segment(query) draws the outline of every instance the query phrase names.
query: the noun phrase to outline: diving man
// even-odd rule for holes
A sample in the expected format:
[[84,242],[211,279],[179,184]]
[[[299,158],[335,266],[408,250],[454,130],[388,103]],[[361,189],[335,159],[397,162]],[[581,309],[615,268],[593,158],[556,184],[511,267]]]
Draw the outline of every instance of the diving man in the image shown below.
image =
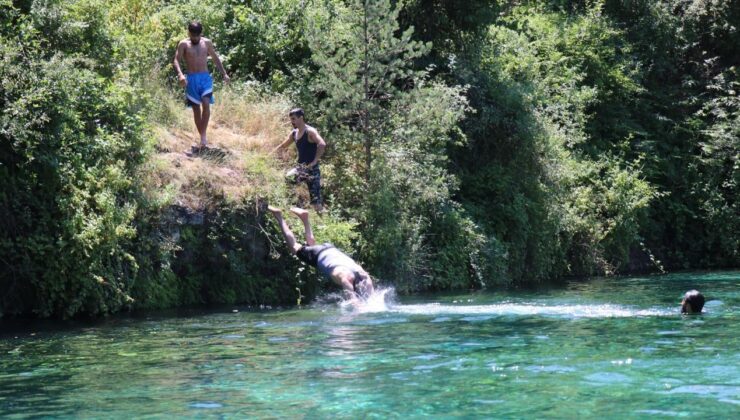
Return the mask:
[[372,279],[366,271],[350,257],[330,243],[326,243],[317,245],[310,224],[308,211],[295,207],[290,209],[303,223],[305,232],[306,244],[299,244],[287,223],[283,218],[281,210],[270,205],[268,209],[276,219],[281,229],[288,248],[302,261],[317,268],[320,272],[332,280],[336,284],[342,288],[347,298],[353,300],[359,297],[366,299],[374,290]]

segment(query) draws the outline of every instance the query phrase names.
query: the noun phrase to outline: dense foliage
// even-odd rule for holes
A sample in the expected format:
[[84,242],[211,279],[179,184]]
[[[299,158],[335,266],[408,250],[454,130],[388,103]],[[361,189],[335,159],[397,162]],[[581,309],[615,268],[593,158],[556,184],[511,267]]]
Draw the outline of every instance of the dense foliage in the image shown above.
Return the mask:
[[570,274],[737,266],[739,243],[737,190],[738,178],[738,49],[740,45],[737,1],[673,1],[525,2],[513,5],[508,2],[469,2],[467,6],[481,12],[476,14],[457,8],[457,1],[419,0],[411,3],[404,19],[420,26],[418,33],[438,47],[434,55],[440,72],[453,82],[474,85],[468,100],[477,111],[463,123],[469,146],[450,151],[463,184],[459,198],[485,229],[506,245],[510,278],[528,280]]
[[[584,1],[325,0],[204,0],[187,2],[128,0],[0,1],[0,108],[0,257],[0,314],[74,315],[111,313],[128,307],[160,307],[209,302],[294,303],[302,293],[310,298],[317,288],[293,260],[270,260],[268,247],[278,238],[274,225],[254,230],[254,202],[220,204],[209,210],[211,223],[178,231],[177,244],[163,230],[179,210],[145,192],[147,180],[142,174],[154,142],[151,127],[169,123],[156,95],[176,95],[171,57],[189,19],[200,19],[236,82],[257,84],[265,95],[286,95],[308,111],[307,118],[330,142],[323,169],[330,213],[322,228],[383,280],[403,291],[480,287],[497,283],[534,283],[565,276],[737,266],[740,259],[740,213],[738,206],[740,115],[740,4],[732,0],[624,0]],[[268,279],[275,276],[293,279],[277,285]]]
[[[0,49],[0,72],[3,82],[0,88],[0,105],[3,111],[0,121],[0,205],[3,215],[0,252],[4,266],[0,291],[2,311],[15,312],[37,311],[40,315],[86,313],[98,314],[117,310],[131,299],[126,292],[136,270],[136,263],[127,246],[137,235],[132,223],[136,207],[133,197],[132,174],[142,161],[144,138],[141,128],[142,119],[135,103],[136,89],[108,80],[98,72],[105,73],[83,47],[80,54],[66,54],[62,51],[44,48],[58,38],[45,30],[52,25],[49,18],[9,13],[1,28],[3,38],[7,40]],[[97,32],[93,30],[84,35],[104,43]]]

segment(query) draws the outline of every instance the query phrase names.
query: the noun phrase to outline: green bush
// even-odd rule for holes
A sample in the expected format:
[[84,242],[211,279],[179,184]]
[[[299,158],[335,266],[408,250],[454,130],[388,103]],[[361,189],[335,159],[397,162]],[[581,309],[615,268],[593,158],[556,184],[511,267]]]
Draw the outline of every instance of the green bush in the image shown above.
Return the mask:
[[310,63],[310,51],[305,34],[313,24],[306,16],[306,8],[310,7],[305,1],[295,0],[259,0],[246,3],[239,1],[229,1],[225,6],[229,11],[226,18],[223,37],[224,55],[235,75],[248,77],[268,83],[277,91],[281,91],[293,84],[299,84],[301,80],[293,80],[300,76],[295,70]]
[[5,45],[0,48],[0,73],[4,82],[0,91],[1,105],[5,110],[0,119],[0,149],[2,165],[2,211],[7,215],[0,229],[2,255],[10,269],[3,271],[1,284],[3,313],[33,313],[43,316],[72,316],[79,313],[100,314],[118,310],[130,304],[129,285],[137,266],[130,252],[129,244],[136,233],[132,224],[137,205],[133,198],[132,173],[142,159],[142,117],[137,110],[135,89],[110,83],[91,70],[87,61],[56,56],[45,61],[34,45]]
[[462,181],[462,198],[471,212],[504,247],[510,279],[519,282],[537,282],[567,274],[578,275],[615,272],[626,267],[631,249],[640,243],[639,228],[644,221],[646,208],[655,196],[655,189],[643,180],[639,163],[642,155],[631,151],[628,144],[638,131],[628,109],[641,90],[629,47],[598,3],[574,15],[528,6],[514,6],[489,28],[487,35],[465,58],[458,74],[463,82],[480,86],[471,96],[471,105],[479,111],[465,123],[470,146],[454,151]]

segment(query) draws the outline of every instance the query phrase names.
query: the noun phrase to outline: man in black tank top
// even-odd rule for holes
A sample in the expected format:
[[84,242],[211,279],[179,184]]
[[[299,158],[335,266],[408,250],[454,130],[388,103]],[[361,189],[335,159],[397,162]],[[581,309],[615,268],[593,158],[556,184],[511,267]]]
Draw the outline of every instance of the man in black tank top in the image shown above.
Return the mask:
[[304,112],[301,108],[297,108],[290,111],[289,116],[292,124],[294,128],[286,140],[279,145],[273,152],[276,152],[287,147],[291,142],[296,145],[298,156],[297,166],[289,171],[286,175],[294,182],[305,182],[309,191],[311,204],[318,213],[323,209],[321,197],[320,184],[320,174],[319,161],[324,152],[326,146],[325,142],[316,129],[306,124],[304,118]]

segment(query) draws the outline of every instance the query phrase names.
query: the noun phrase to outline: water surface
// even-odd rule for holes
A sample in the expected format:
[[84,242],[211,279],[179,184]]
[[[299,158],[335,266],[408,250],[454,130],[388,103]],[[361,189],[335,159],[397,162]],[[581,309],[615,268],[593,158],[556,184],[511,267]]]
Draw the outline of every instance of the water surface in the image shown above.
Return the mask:
[[[384,306],[377,302],[361,311],[350,311],[330,302],[291,310],[225,311],[182,316],[150,316],[146,318],[116,318],[92,325],[34,326],[12,331],[0,322],[0,417],[172,417],[401,418],[429,416],[444,417],[583,417],[656,418],[677,417],[736,418],[740,416],[740,343],[738,323],[740,272],[603,279],[572,283],[560,288],[400,298]],[[684,291],[699,288],[709,300],[702,316],[679,316],[677,306]]]

